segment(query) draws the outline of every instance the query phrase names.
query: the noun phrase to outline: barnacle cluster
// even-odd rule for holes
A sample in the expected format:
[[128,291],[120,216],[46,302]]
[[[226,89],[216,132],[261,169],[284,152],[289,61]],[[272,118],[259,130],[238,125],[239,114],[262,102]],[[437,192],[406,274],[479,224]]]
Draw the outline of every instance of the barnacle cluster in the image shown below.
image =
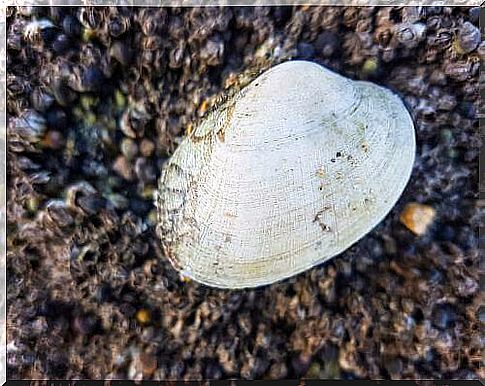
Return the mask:
[[[484,378],[478,330],[483,317],[478,294],[478,253],[474,228],[479,222],[475,199],[479,139],[477,131],[478,68],[485,55],[485,43],[480,40],[477,8],[425,7],[219,7],[196,8],[46,7],[9,7],[7,11],[8,213],[8,378],[119,378],[188,379],[237,377],[252,378],[292,378],[299,376],[363,378]],[[151,198],[160,168],[192,125],[222,93],[267,67],[291,58],[308,59],[354,79],[369,79],[393,89],[403,98],[416,124],[417,158],[411,182],[402,199],[430,206],[437,212],[427,233],[418,238],[399,222],[400,206],[369,236],[334,261],[287,281],[260,290],[216,291],[180,279],[164,258],[154,231],[156,216]],[[146,310],[148,318],[140,318],[139,310]]]

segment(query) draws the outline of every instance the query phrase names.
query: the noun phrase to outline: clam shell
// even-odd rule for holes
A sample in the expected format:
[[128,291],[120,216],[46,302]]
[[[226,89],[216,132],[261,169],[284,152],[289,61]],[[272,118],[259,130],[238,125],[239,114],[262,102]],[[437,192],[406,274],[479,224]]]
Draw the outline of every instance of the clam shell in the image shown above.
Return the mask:
[[175,268],[183,275],[210,286],[225,288],[253,287],[272,283],[302,272],[342,252],[364,236],[382,220],[395,204],[409,180],[415,156],[415,139],[412,119],[400,99],[389,90],[368,82],[350,80],[314,63],[303,61],[291,61],[273,67],[210,113],[189,137],[184,139],[162,170],[156,200],[158,219],[157,231],[166,254]]

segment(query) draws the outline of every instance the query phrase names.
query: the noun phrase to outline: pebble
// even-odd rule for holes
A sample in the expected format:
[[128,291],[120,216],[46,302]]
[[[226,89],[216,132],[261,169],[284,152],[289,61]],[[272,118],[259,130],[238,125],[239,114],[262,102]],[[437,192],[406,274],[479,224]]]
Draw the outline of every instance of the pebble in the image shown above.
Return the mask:
[[272,379],[284,379],[287,377],[288,371],[287,366],[283,363],[275,363],[270,367],[269,374],[269,378]]
[[430,206],[417,203],[408,203],[400,215],[400,222],[405,225],[408,229],[417,235],[421,236],[425,234],[432,223],[436,215],[436,212],[434,208]]
[[125,156],[118,156],[113,165],[113,170],[119,174],[120,176],[129,181],[133,179],[133,170],[132,166],[128,160]]
[[320,365],[318,362],[315,362],[311,364],[305,376],[305,378],[315,379],[319,379],[320,377],[321,366]]
[[123,138],[122,142],[121,143],[121,150],[122,154],[126,157],[127,160],[132,160],[138,153],[138,147],[136,143],[133,139],[129,138]]
[[142,352],[139,359],[140,359],[142,366],[142,370],[144,377],[150,377],[154,372],[157,368],[157,360],[155,356],[149,353],[143,352]]
[[375,75],[378,71],[379,67],[378,59],[376,58],[367,58],[362,67],[362,72],[364,76],[371,76]]
[[140,146],[140,153],[145,157],[149,157],[153,155],[155,148],[155,146],[153,142],[145,138],[141,141]]
[[58,150],[64,147],[65,141],[63,136],[62,133],[56,130],[49,130],[41,142],[42,145],[46,147],[54,150]]
[[149,310],[147,309],[139,309],[136,313],[136,315],[135,315],[138,322],[142,324],[148,324],[151,320],[151,314]]
[[137,178],[141,181],[145,183],[152,183],[156,181],[157,175],[156,171],[152,162],[143,157],[140,157],[136,159],[134,168]]

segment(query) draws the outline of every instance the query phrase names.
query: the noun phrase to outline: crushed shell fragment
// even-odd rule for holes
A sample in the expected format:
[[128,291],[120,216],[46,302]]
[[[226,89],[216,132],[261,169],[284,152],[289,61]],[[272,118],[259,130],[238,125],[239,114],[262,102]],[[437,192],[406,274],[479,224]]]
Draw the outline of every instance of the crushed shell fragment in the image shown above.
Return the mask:
[[430,206],[417,203],[408,203],[400,215],[400,222],[405,225],[408,229],[414,233],[419,236],[424,235],[429,227],[432,223],[436,215],[435,209]]
[[300,273],[342,252],[364,236],[384,218],[399,198],[410,177],[415,155],[415,140],[413,122],[402,101],[389,90],[368,82],[353,81],[314,63],[303,61],[291,61],[273,67],[210,112],[179,146],[162,170],[156,197],[158,212],[157,232],[167,257],[181,274],[207,285],[224,288],[254,287],[272,283]]

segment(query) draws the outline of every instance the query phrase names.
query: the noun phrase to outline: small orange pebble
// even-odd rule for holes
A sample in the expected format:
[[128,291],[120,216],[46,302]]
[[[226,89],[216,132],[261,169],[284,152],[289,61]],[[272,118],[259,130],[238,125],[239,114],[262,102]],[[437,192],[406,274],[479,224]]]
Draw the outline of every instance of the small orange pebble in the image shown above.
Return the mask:
[[158,363],[156,357],[152,354],[144,352],[140,354],[140,361],[142,365],[142,371],[144,375],[144,376],[148,377],[152,375],[157,368]]
[[408,229],[414,233],[419,236],[425,234],[428,228],[434,220],[436,214],[436,210],[430,206],[422,204],[416,203],[408,203],[405,207],[403,211],[400,216],[401,223],[405,225]]
[[206,100],[204,100],[201,104],[199,108],[199,112],[202,114],[204,114],[207,110],[207,109],[209,106],[209,102]]
[[183,276],[185,275],[180,274],[180,280],[184,283],[190,283],[191,281],[191,279],[187,276]]
[[149,310],[145,309],[141,309],[136,312],[136,318],[138,322],[142,324],[146,324],[150,322],[151,318],[151,315]]
[[187,125],[186,132],[186,136],[190,136],[193,130],[193,126],[192,123],[190,123]]
[[63,146],[64,142],[63,134],[58,131],[54,130],[49,130],[46,134],[40,143],[44,146],[55,150],[59,149]]

